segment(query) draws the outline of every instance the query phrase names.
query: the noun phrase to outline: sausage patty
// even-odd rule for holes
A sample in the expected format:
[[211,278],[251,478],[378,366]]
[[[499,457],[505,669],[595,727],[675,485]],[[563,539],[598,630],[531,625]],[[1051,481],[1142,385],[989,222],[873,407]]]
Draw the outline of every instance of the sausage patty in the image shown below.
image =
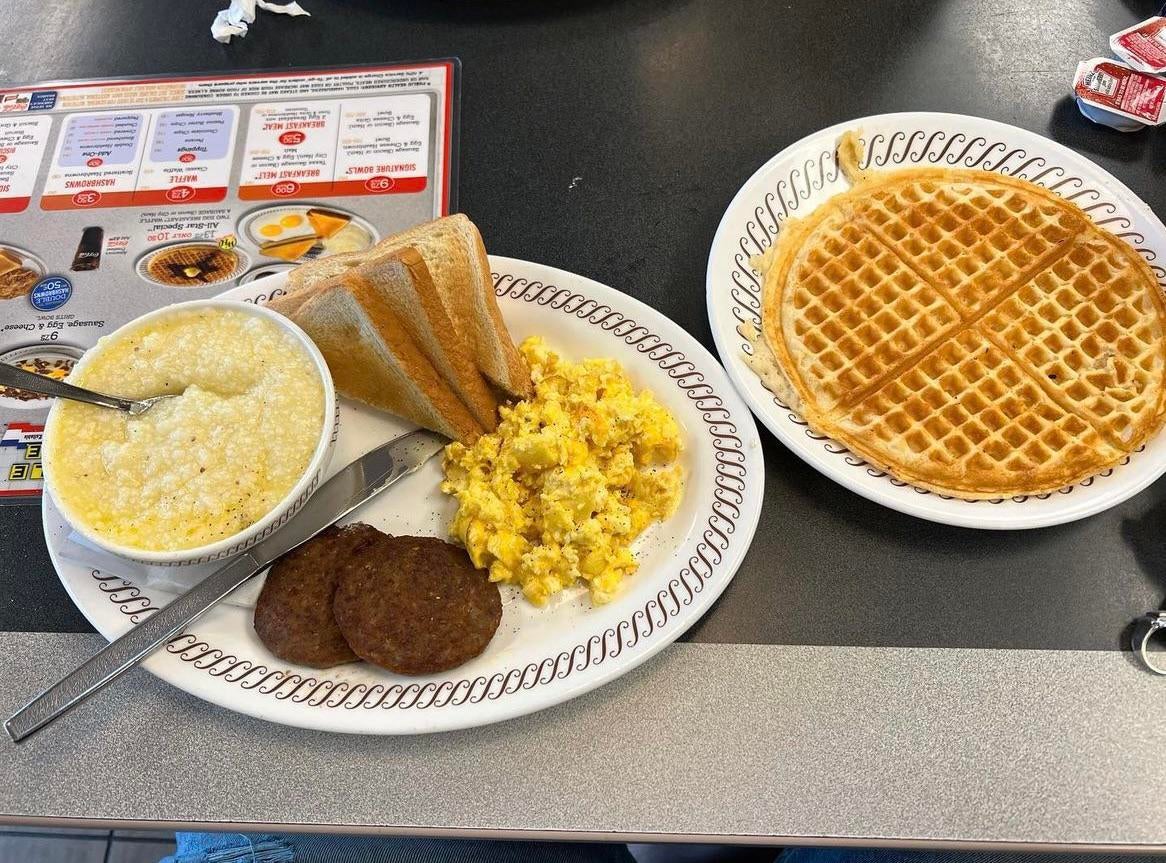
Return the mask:
[[254,626],[258,637],[273,654],[289,662],[325,669],[359,659],[346,642],[333,616],[332,605],[340,570],[362,546],[384,535],[368,524],[356,524],[343,528],[330,527],[277,561],[270,570],[255,607]]
[[333,602],[334,615],[345,640],[361,658],[399,674],[432,674],[452,668],[482,653],[493,636],[502,618],[501,598],[497,585],[489,581],[486,571],[476,569],[463,549],[433,537],[382,537],[368,544],[342,569]]

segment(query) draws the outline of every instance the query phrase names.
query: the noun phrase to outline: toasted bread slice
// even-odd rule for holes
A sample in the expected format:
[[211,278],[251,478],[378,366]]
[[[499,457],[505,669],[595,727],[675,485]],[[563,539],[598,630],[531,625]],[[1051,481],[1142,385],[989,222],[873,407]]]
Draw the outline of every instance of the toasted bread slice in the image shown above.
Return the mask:
[[376,292],[403,324],[413,340],[482,427],[491,432],[498,423],[498,403],[493,391],[475,364],[472,347],[459,338],[451,338],[454,329],[424,259],[413,247],[404,247],[391,255],[368,263],[352,271],[349,278],[359,280],[371,291]]
[[339,275],[271,300],[268,306],[294,320],[300,308],[339,278],[358,278],[371,289],[379,291],[415,342],[484,429],[490,431],[496,427],[498,402],[492,390],[475,363],[471,346],[460,338],[446,338],[454,329],[423,258],[414,248],[408,247],[357,267],[346,267]]
[[412,339],[403,323],[375,289],[348,274],[320,287],[292,316],[318,346],[329,365],[337,390],[344,395],[397,415],[456,440],[470,443],[484,431]]
[[301,307],[323,289],[328,287],[336,281],[336,277],[319,283],[309,290],[303,290],[292,293],[286,293],[271,299],[266,303],[268,307],[294,320],[296,314]]
[[[487,254],[480,233],[472,221],[461,213],[433,223],[435,230],[429,231],[423,226],[413,230],[424,240],[422,250],[432,270],[435,266],[445,274],[435,280],[456,329],[475,345],[478,364],[484,374],[505,391],[519,397],[529,396],[533,388],[528,367],[511,338],[499,311]],[[468,261],[468,275],[462,268]]]
[[380,245],[389,241],[383,240],[375,246],[362,252],[349,252],[326,256],[300,265],[288,273],[285,291],[294,296],[342,275],[366,263],[384,256],[380,252]]
[[331,256],[301,267],[291,273],[288,280],[289,291],[293,293],[332,278],[352,268],[383,258],[406,246],[413,246],[424,259],[453,326],[454,333],[471,347],[478,367],[486,377],[506,392],[518,397],[528,396],[532,388],[528,369],[509,334],[502,319],[493,288],[488,259],[478,230],[465,215],[454,214],[388,237],[368,251]]

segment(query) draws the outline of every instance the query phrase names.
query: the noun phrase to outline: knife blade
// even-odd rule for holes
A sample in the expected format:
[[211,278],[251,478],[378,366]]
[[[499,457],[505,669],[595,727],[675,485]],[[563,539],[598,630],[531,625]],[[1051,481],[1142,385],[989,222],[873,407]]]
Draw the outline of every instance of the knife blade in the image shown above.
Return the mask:
[[441,450],[448,441],[435,433],[419,430],[401,436],[361,456],[328,479],[283,527],[240,554],[208,577],[114,641],[3,722],[5,729],[14,742],[20,742],[123,674],[272,562],[305,542],[405,476],[410,475]]

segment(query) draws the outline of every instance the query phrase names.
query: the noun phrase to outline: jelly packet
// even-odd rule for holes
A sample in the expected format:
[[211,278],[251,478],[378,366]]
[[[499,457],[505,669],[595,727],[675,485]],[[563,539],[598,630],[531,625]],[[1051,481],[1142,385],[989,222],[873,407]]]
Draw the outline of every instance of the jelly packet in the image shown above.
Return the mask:
[[1166,17],[1156,16],[1112,35],[1110,39],[1110,46],[1115,55],[1123,60],[1131,67],[1139,71],[1159,75],[1166,73]]
[[1166,79],[1147,74],[1118,61],[1105,58],[1095,58],[1078,64],[1073,87],[1079,109],[1090,120],[1124,131],[1134,131],[1149,126],[1157,126],[1166,122]]

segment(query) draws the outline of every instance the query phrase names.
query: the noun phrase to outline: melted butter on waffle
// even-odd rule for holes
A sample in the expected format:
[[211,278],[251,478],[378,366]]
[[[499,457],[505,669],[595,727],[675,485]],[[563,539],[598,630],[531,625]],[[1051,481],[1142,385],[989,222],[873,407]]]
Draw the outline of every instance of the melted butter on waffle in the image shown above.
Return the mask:
[[1074,484],[1120,461],[1158,431],[1166,418],[1166,306],[1151,269],[1130,245],[1093,224],[1079,207],[1032,183],[984,171],[922,168],[888,172],[863,171],[857,137],[844,137],[839,146],[839,164],[856,185],[783,229],[774,248],[756,263],[763,271],[762,336],[772,363],[755,347],[753,365],[776,393],[773,376],[783,377],[807,423],[905,482],[970,499],[1041,493]]

